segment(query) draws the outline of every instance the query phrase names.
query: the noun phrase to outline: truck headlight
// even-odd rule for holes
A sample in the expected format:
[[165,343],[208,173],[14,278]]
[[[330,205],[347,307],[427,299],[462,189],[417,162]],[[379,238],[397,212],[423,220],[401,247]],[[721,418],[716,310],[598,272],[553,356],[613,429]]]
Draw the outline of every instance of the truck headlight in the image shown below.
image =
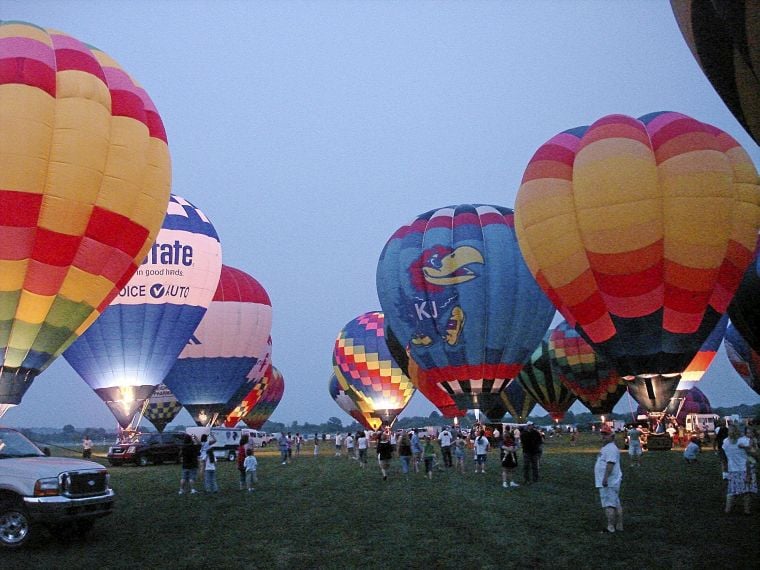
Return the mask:
[[59,480],[56,476],[55,478],[47,478],[36,480],[34,488],[34,496],[54,496],[60,494],[59,484]]
[[135,451],[135,446],[129,446],[128,450],[127,448],[127,453],[129,454],[133,454]]

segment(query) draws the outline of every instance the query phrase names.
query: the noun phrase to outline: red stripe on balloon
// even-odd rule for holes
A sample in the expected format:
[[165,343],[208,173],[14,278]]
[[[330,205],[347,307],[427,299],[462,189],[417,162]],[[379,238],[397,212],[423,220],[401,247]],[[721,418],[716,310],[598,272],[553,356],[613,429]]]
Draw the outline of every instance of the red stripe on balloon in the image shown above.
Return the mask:
[[42,202],[42,195],[9,190],[0,190],[0,226],[23,227],[36,227]]
[[60,292],[60,288],[68,272],[68,266],[50,265],[34,260],[30,260],[24,279],[24,289],[36,294],[46,296],[52,296],[56,295]]
[[149,234],[148,230],[123,215],[112,212],[96,206],[93,210],[84,235],[110,246],[121,250],[133,257],[138,254]]
[[81,71],[92,74],[100,79],[105,83],[105,75],[100,65],[97,61],[90,53],[72,49],[63,48],[55,50],[58,72],[69,70]]
[[499,364],[488,364],[445,366],[426,370],[419,368],[419,374],[425,381],[435,383],[458,381],[463,382],[475,380],[507,379],[516,377],[522,369],[523,364],[497,363]]
[[41,227],[37,229],[34,247],[32,254],[33,259],[45,264],[68,267],[72,263],[83,236],[74,236],[53,231]]
[[21,84],[38,88],[55,97],[56,93],[56,83],[55,70],[48,65],[38,60],[20,57],[8,58],[0,59],[0,85],[9,84]]
[[133,92],[121,90],[111,90],[112,106],[112,115],[129,117],[148,125],[148,119],[145,112],[143,101],[138,95]]
[[11,261],[16,261],[29,258],[34,245],[35,228],[0,226],[0,259]]

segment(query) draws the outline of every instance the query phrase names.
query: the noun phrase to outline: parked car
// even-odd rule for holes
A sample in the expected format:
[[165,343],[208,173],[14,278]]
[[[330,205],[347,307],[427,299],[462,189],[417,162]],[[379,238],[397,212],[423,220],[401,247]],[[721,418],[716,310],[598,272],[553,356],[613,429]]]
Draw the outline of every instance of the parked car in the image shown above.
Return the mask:
[[[11,428],[0,427],[0,548],[19,548],[37,533],[37,527],[44,524],[52,533],[66,535],[84,535],[92,528],[96,519],[110,514],[114,500],[114,491],[110,488],[108,471],[99,463],[78,459],[59,457],[50,457],[49,450],[42,451],[22,434]],[[35,564],[30,560],[30,567]]]
[[177,462],[181,460],[180,454],[184,437],[184,433],[146,433],[136,435],[129,441],[111,446],[106,457],[111,465],[118,466],[127,463],[133,463],[139,466],[145,466],[151,463],[158,465],[164,462]]

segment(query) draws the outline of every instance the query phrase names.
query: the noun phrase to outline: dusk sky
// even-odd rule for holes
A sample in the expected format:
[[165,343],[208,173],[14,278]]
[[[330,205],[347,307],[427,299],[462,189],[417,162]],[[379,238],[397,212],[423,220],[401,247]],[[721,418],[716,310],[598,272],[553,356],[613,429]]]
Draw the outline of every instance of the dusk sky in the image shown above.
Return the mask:
[[[164,120],[172,159],[173,191],[205,211],[220,236],[224,263],[253,275],[267,289],[273,305],[273,361],[285,377],[285,395],[271,420],[322,422],[333,416],[350,421],[327,394],[333,344],[340,329],[359,314],[380,309],[375,286],[375,273],[380,252],[393,231],[423,212],[450,204],[479,203],[512,207],[523,172],[535,150],[553,135],[616,112],[636,117],[654,111],[678,111],[727,131],[746,148],[756,165],[760,164],[760,151],[726,108],[698,66],[681,35],[668,1],[649,1],[319,1],[134,0],[130,1],[2,0],[0,19],[26,21],[65,32],[108,53],[148,91]],[[12,426],[116,426],[112,413],[61,357],[36,380],[21,403],[0,420]],[[756,404],[760,399],[734,372],[722,349],[699,385],[714,405]],[[417,393],[403,415],[427,415],[435,408]],[[184,410],[174,423],[193,423]],[[628,411],[629,401],[624,397],[616,411]]]

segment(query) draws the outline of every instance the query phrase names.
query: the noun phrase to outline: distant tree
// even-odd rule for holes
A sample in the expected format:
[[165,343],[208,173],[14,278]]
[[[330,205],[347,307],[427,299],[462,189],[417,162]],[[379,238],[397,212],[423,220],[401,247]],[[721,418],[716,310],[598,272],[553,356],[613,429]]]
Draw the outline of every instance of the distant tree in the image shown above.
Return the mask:
[[434,419],[436,420],[441,418],[441,414],[438,411],[434,410],[430,413],[429,417],[430,419]]
[[336,417],[330,417],[327,421],[328,431],[340,431],[343,427],[342,421]]
[[62,431],[64,435],[70,436],[76,433],[76,430],[74,426],[70,424],[67,424],[63,426]]

